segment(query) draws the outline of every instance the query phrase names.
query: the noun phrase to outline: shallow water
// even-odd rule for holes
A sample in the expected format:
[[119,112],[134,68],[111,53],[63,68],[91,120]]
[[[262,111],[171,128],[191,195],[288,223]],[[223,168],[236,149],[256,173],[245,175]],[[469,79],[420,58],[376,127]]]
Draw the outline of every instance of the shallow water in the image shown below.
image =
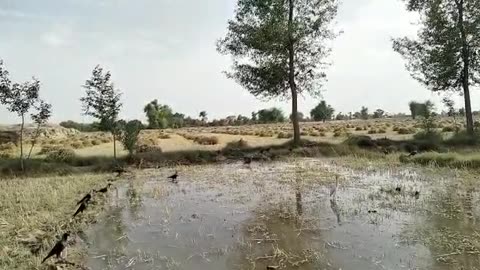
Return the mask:
[[[93,269],[193,269],[197,270],[244,269],[459,269],[478,269],[479,265],[480,234],[476,231],[480,212],[476,204],[479,197],[477,190],[461,185],[454,172],[435,174],[397,168],[383,169],[365,167],[363,171],[348,169],[331,160],[307,159],[296,159],[289,162],[257,163],[248,168],[240,163],[179,168],[179,184],[173,184],[164,180],[173,170],[153,170],[143,172],[111,192],[111,204],[105,216],[87,233],[89,257],[87,264]],[[330,187],[335,183],[334,173],[340,175],[339,186],[334,200],[329,195]]]

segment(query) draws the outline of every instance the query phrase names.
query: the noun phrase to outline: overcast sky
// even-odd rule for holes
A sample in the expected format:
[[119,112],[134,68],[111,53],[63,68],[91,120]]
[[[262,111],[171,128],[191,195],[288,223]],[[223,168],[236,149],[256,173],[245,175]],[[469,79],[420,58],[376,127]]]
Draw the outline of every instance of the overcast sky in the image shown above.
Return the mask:
[[[210,119],[241,114],[249,116],[251,112],[267,107],[280,106],[285,112],[290,113],[290,103],[278,101],[261,102],[221,73],[231,65],[229,57],[219,55],[215,49],[215,41],[225,34],[227,20],[233,16],[235,0],[14,0],[0,0],[0,56],[15,81],[27,80],[34,75],[42,81],[41,95],[54,106],[53,122],[71,119],[84,122],[90,120],[82,115],[79,99],[85,91],[80,87],[88,77],[95,65],[99,64],[111,70],[116,86],[124,92],[122,117],[129,119],[137,118],[144,119],[143,106],[154,99],[171,106],[174,110],[196,117],[200,111],[207,110]],[[333,65],[327,71],[329,81],[326,85],[323,96],[339,112],[357,111],[364,104],[372,111],[378,107],[390,112],[407,112],[409,100],[440,99],[410,78],[404,67],[404,62],[399,55],[392,51],[391,37],[415,34],[415,16],[406,12],[402,0],[343,0],[337,20],[336,28],[345,32],[333,43],[333,52],[330,59]],[[299,109],[307,114],[319,100],[306,96],[300,99]],[[0,108],[0,123],[17,121],[16,116]],[[478,110],[480,106],[477,90],[472,97],[474,110]]]

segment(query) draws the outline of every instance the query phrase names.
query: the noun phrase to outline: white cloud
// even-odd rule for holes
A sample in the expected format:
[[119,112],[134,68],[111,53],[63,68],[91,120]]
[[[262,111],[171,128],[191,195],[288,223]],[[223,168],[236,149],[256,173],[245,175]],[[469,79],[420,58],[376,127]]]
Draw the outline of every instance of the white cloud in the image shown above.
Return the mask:
[[71,27],[67,25],[54,25],[49,31],[42,34],[41,36],[41,40],[47,45],[54,48],[63,47],[70,45],[72,42],[73,35],[73,31]]

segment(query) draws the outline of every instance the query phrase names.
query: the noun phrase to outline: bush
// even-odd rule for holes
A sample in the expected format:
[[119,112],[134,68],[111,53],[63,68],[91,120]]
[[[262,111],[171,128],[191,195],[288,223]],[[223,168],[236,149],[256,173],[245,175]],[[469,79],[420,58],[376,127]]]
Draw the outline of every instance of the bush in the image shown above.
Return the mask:
[[46,155],[52,152],[57,151],[62,148],[60,146],[52,145],[43,145],[41,149],[38,154],[41,155]]
[[85,147],[85,148],[93,146],[92,141],[88,139],[87,140],[83,140],[82,143],[83,147]]
[[316,137],[320,136],[320,133],[316,131],[311,131],[309,134],[309,136]]
[[362,127],[358,126],[355,128],[355,131],[361,131],[364,129]]
[[444,142],[448,145],[455,146],[471,146],[480,145],[480,132],[477,132],[473,135],[468,134],[465,130],[460,132],[456,133],[451,137]]
[[375,141],[373,140],[368,136],[350,136],[349,138],[344,141],[344,143],[350,145],[355,145],[364,148],[376,148],[377,146]]
[[91,139],[91,144],[94,146],[102,144],[102,141],[98,139],[93,139],[92,141]]
[[168,134],[164,133],[160,133],[158,137],[160,139],[169,139],[172,137]]
[[416,131],[417,130],[413,127],[408,128],[402,127],[400,128],[398,128],[397,133],[400,134],[414,134]]
[[368,134],[376,134],[377,132],[377,130],[375,129],[370,129],[368,132]]
[[49,152],[46,156],[45,160],[48,162],[54,162],[71,163],[76,157],[75,153],[73,149],[65,148],[60,148],[60,149],[53,151]]
[[156,152],[157,153],[162,153],[162,150],[160,146],[150,145],[142,144],[138,146],[137,147],[137,153],[152,153]]
[[218,144],[219,141],[217,137],[213,136],[208,136],[210,137],[204,136],[198,136],[194,138],[194,140],[195,142],[201,145],[214,145]]
[[454,132],[456,130],[454,126],[445,126],[444,128],[443,126],[442,132]]
[[286,138],[284,139],[292,138],[293,136],[293,134],[292,133],[280,132],[277,136],[277,138],[281,138],[279,139]]
[[248,142],[242,139],[239,139],[241,140],[229,142],[225,147],[225,149],[242,149],[247,148],[249,147]]
[[386,133],[386,129],[382,128],[381,128],[377,130],[377,133],[381,134],[385,134]]
[[71,147],[75,149],[79,149],[83,147],[83,143],[80,141],[74,141],[76,142],[72,142],[70,145]]

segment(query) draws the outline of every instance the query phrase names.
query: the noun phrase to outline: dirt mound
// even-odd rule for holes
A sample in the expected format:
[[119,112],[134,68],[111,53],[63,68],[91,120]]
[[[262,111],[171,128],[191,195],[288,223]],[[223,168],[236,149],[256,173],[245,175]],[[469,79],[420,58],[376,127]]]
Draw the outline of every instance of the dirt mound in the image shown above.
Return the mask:
[[[42,128],[41,127],[39,137],[41,138],[58,139],[70,137],[76,135],[80,133],[78,130],[65,128],[57,125],[49,125]],[[17,144],[19,140],[20,136],[20,125],[12,125],[8,126],[0,126],[0,144],[11,142]],[[34,136],[36,132],[36,126],[32,125],[26,125],[24,131],[25,140]]]

